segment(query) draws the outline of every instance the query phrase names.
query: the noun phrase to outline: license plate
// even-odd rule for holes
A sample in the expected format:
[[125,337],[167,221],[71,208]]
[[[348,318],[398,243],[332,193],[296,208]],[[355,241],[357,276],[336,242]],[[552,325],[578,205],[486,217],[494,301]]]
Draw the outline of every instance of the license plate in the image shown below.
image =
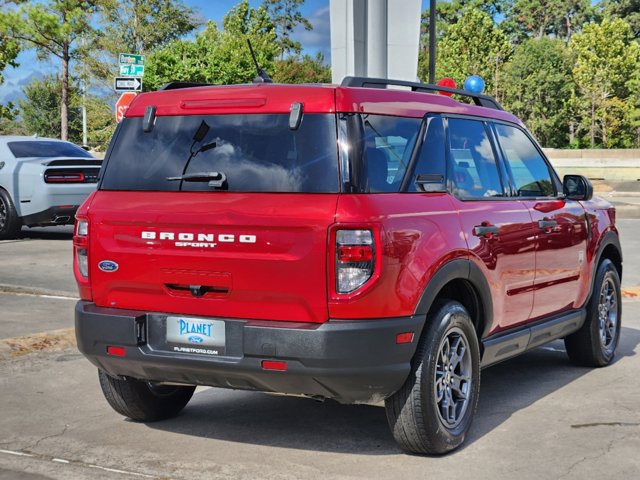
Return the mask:
[[187,353],[201,353],[215,355],[219,355],[224,353],[225,341],[225,321],[197,318],[193,318],[173,316],[168,316],[166,322],[166,334],[167,342],[171,344],[177,344],[182,346],[174,346],[172,350]]

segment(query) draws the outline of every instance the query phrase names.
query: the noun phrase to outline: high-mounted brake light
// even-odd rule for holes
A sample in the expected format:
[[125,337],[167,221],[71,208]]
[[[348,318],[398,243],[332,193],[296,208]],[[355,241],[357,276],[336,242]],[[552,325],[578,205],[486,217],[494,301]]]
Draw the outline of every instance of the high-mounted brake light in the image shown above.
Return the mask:
[[373,274],[375,265],[375,253],[373,235],[370,230],[363,230],[357,229],[349,230],[345,229],[336,231],[336,257],[335,261],[336,281],[336,292],[343,294],[353,292],[362,286],[370,279]]

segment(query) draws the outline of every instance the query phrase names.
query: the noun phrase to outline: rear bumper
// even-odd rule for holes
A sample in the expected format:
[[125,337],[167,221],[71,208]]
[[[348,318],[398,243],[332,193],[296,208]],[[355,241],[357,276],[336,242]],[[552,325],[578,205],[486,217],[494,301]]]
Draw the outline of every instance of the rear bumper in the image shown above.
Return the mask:
[[76,205],[72,205],[61,207],[52,207],[40,212],[25,216],[21,219],[23,224],[28,226],[63,225],[73,224],[75,220],[75,214],[80,204]]
[[[410,366],[425,319],[421,316],[374,320],[341,321],[335,320],[320,324],[225,319],[226,344],[224,356],[180,353],[168,349],[165,339],[166,315],[162,314],[97,307],[92,303],[80,301],[76,306],[75,323],[78,348],[93,364],[114,376],[126,376],[158,382],[206,385],[226,388],[309,395],[335,399],[343,403],[376,402],[389,396],[401,387],[410,372]],[[279,360],[287,362],[287,371],[262,370],[262,360]],[[413,343],[399,345],[395,343],[396,334],[415,331]],[[120,357],[107,355],[107,346],[125,347],[126,356]]]

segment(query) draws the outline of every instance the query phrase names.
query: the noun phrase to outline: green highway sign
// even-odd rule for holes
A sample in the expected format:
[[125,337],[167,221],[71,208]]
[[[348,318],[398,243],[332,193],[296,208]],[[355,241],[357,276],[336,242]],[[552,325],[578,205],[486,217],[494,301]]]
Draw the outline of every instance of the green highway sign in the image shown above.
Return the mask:
[[134,65],[120,64],[120,70],[119,74],[122,76],[144,76],[144,65]]
[[120,53],[119,56],[119,63],[122,65],[144,65],[144,55],[133,54],[125,53]]

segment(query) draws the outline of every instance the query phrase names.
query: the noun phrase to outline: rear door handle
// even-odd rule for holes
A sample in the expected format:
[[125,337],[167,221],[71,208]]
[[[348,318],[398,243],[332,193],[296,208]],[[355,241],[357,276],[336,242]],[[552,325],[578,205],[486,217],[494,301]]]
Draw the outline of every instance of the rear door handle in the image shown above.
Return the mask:
[[478,237],[491,238],[494,236],[498,235],[499,230],[499,226],[489,225],[477,225],[479,226],[474,226],[473,231],[473,235]]
[[543,219],[538,222],[539,228],[543,230],[547,233],[551,233],[552,230],[558,225],[557,221],[553,220]]

